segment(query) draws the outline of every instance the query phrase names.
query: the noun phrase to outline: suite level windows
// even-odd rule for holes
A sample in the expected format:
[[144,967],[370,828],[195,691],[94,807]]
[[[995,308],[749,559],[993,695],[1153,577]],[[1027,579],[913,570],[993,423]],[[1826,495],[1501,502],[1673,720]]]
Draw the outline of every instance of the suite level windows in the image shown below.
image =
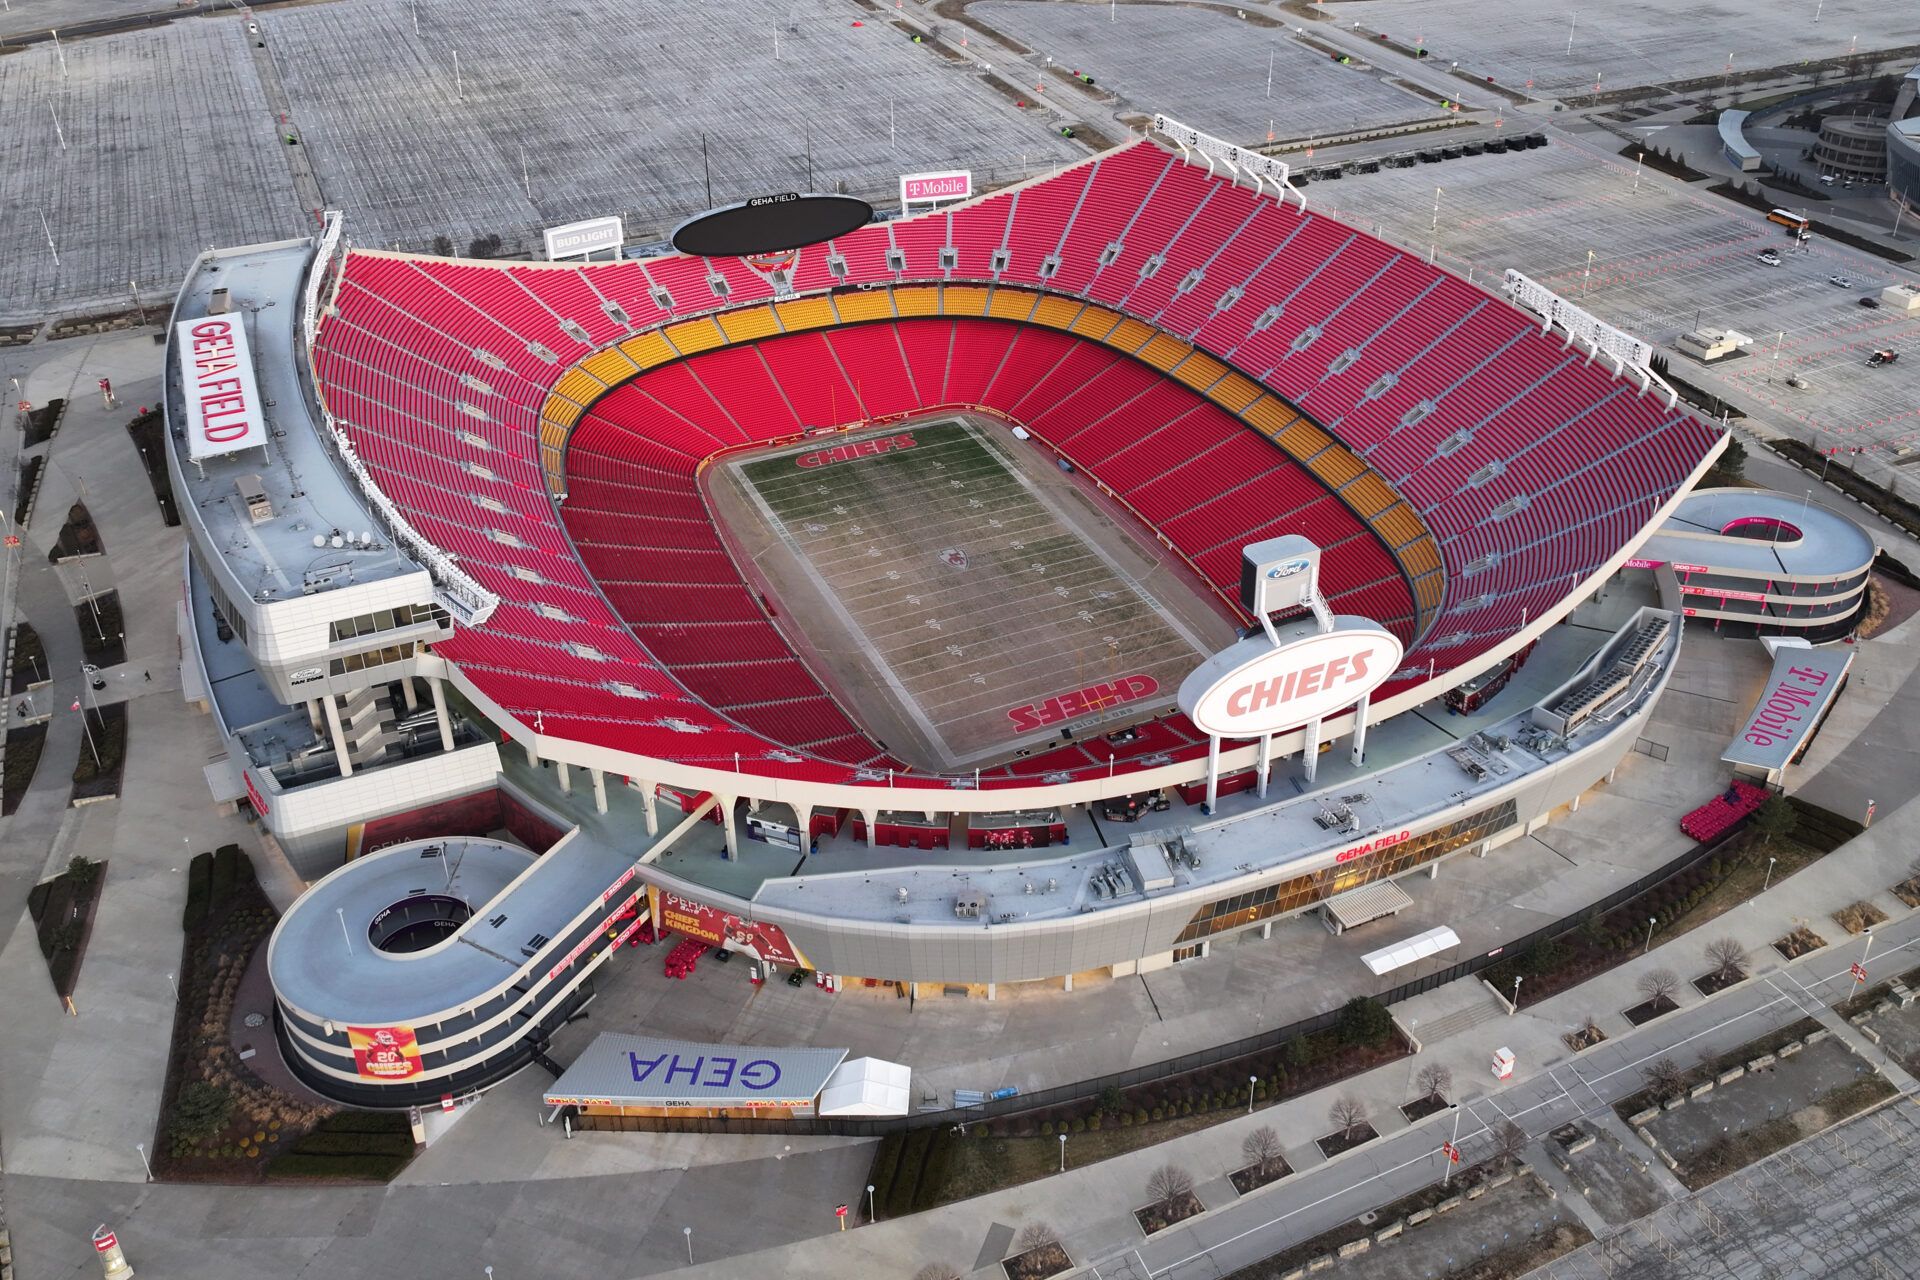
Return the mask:
[[401,605],[400,606],[333,622],[330,626],[330,640],[335,643],[412,625],[430,623],[442,629],[450,628],[449,615],[437,605],[429,604]]
[[423,646],[416,644],[399,644],[331,660],[329,664],[329,674],[336,677],[370,671],[391,663],[396,663],[420,656],[426,651]]

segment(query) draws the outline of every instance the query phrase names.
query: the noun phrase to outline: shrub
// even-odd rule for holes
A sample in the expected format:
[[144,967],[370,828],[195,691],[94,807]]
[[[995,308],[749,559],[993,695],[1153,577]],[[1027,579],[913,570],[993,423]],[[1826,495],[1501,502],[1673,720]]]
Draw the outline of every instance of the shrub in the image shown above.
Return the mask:
[[267,1164],[265,1172],[268,1179],[327,1179],[336,1178],[388,1182],[408,1161],[403,1157],[367,1155],[341,1156],[305,1155],[288,1152],[277,1155]]
[[1371,997],[1353,997],[1342,1009],[1338,1024],[1338,1035],[1341,1043],[1352,1045],[1375,1045],[1386,1039],[1392,1033],[1392,1019],[1385,1006]]
[[1130,1127],[1136,1123],[1135,1112],[1121,1112],[1119,1119],[1120,1127]]
[[1040,1136],[1052,1136],[1054,1132],[1054,1126],[1051,1121],[1047,1121],[1040,1124],[1039,1131]]
[[[1138,1124],[1143,1124],[1148,1122],[1150,1117],[1148,1111],[1143,1108],[1136,1108],[1132,1114],[1133,1123]],[[1160,1117],[1156,1114],[1151,1117],[1153,1119],[1157,1119]]]
[[1151,1112],[1151,1119],[1156,1122],[1164,1119],[1166,1113],[1162,1106],[1155,1106]]
[[218,1134],[227,1123],[233,1109],[233,1099],[227,1092],[204,1081],[192,1081],[180,1089],[167,1124],[168,1139],[192,1142],[203,1141]]
[[1102,1128],[1103,1120],[1102,1115],[1096,1112],[1085,1121],[1085,1128],[1089,1131],[1098,1131]]

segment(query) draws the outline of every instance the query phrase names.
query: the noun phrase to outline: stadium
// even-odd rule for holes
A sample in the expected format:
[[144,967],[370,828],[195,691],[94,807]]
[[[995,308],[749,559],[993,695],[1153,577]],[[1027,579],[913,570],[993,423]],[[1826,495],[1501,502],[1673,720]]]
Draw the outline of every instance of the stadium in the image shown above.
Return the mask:
[[[474,262],[359,248],[336,215],[319,238],[205,254],[177,300],[168,402],[174,478],[190,533],[181,634],[231,751],[207,776],[218,798],[248,805],[309,878],[340,868],[281,924],[272,958],[288,1061],[323,1092],[390,1105],[490,1083],[522,1065],[591,993],[591,970],[642,926],[726,944],[769,966],[901,983],[994,985],[1143,970],[1203,953],[1215,937],[1310,909],[1351,924],[1340,896],[1520,837],[1612,771],[1663,690],[1680,635],[1673,573],[1628,565],[1724,447],[1721,432],[1677,406],[1636,342],[1513,272],[1495,294],[1311,208],[1279,163],[1161,118],[1150,135],[1040,178],[804,244],[575,263]],[[1297,647],[1362,631],[1391,662],[1353,696],[1243,721],[1198,713],[1178,688],[1219,650]],[[467,897],[398,884],[389,845],[504,827],[550,859],[493,861]],[[1408,714],[1529,655],[1539,701],[1503,705],[1442,742]],[[409,902],[447,932],[430,969],[379,944]],[[1633,602],[1575,639],[1560,624],[1611,582],[1634,576]],[[369,1071],[357,1040],[370,1020],[419,1047],[400,1071]],[[1312,570],[1279,609],[1259,593],[1290,572],[1247,548],[1308,545]],[[338,948],[350,915],[364,916],[373,946]],[[464,939],[493,960],[457,966],[441,950]]]

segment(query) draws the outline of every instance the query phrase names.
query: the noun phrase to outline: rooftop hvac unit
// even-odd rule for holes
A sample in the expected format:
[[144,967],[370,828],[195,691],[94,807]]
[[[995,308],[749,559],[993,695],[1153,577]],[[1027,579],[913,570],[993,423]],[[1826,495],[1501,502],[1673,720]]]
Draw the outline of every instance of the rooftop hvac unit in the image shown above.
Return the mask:
[[954,901],[954,912],[956,917],[970,919],[981,917],[986,912],[987,896],[976,892],[958,894]]

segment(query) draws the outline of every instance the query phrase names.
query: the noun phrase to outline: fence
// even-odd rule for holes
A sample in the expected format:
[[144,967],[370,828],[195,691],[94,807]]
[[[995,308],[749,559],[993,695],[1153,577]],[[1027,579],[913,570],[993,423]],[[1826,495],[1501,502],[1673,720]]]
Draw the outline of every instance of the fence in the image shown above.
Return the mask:
[[[1266,1032],[1150,1064],[975,1107],[882,1118],[765,1120],[748,1117],[669,1117],[575,1116],[575,1128],[617,1131],[868,1136],[939,1126],[961,1126],[1093,1099],[1109,1088],[1125,1089],[1269,1051],[1299,1037],[1330,1028],[1339,1021],[1340,1009],[1333,1009]],[[1396,1003],[1484,970],[1510,954],[1519,954],[1538,941],[1562,934],[1633,899],[1718,852],[1745,826],[1743,822],[1713,841],[1694,846],[1640,878],[1562,918],[1486,952],[1400,984],[1373,997],[1386,1004]]]

